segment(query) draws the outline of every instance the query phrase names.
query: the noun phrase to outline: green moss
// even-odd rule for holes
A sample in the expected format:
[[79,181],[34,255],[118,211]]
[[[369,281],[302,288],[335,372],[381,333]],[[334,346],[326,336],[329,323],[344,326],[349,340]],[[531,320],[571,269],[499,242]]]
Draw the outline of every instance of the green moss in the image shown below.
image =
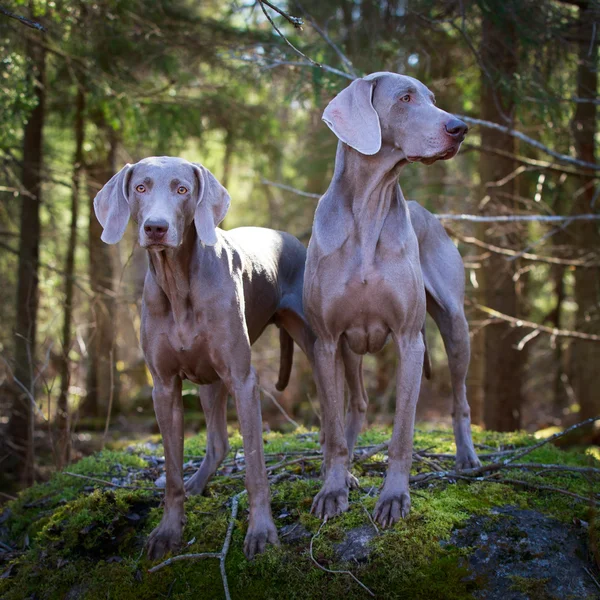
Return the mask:
[[[58,473],[49,482],[27,489],[9,506],[12,515],[8,522],[10,541],[16,548],[27,534],[31,547],[15,561],[10,576],[0,580],[0,597],[15,600],[34,595],[41,599],[63,598],[68,594],[88,599],[113,598],[140,600],[162,597],[179,598],[223,598],[223,591],[218,560],[180,561],[151,575],[143,543],[163,514],[151,482],[139,482],[149,490],[87,490],[95,483]],[[438,598],[457,600],[471,598],[476,588],[486,583],[468,578],[464,558],[469,551],[447,544],[453,530],[464,525],[472,515],[488,515],[493,519],[503,518],[489,510],[507,504],[538,509],[568,521],[576,515],[590,523],[590,536],[600,537],[600,522],[587,506],[557,495],[499,483],[438,481],[413,492],[411,515],[370,541],[371,553],[365,563],[341,564],[334,550],[350,529],[372,525],[368,513],[372,513],[384,473],[368,466],[359,473],[361,488],[350,493],[350,511],[324,525],[309,512],[313,498],[320,488],[320,461],[288,466],[289,473],[304,476],[281,481],[271,487],[273,512],[278,528],[298,523],[314,536],[313,555],[326,569],[349,570],[381,598],[431,599]],[[347,574],[330,574],[318,568],[310,557],[308,536],[272,549],[248,563],[243,554],[243,540],[247,528],[248,500],[243,495],[226,566],[232,598],[363,599],[366,592]],[[230,517],[230,498],[243,489],[243,480],[218,475],[208,487],[207,496],[187,498],[183,553],[220,552]],[[133,452],[103,452],[69,467],[72,472],[102,479],[125,475],[126,470],[147,467],[142,455],[149,451],[142,445]],[[533,471],[503,471],[505,477],[565,488],[587,497],[592,490],[584,477],[555,471],[542,476]],[[317,432],[303,431],[291,434],[265,433],[265,452],[274,454],[318,449]],[[598,466],[598,461],[583,452],[567,452],[546,445],[521,461]],[[451,429],[420,430],[415,435],[416,448],[453,453],[454,443]],[[476,442],[495,448],[525,446],[537,441],[526,434],[499,434],[475,430]],[[390,430],[373,428],[360,435],[358,445],[375,445],[389,439]],[[534,596],[541,584],[513,577],[513,585],[529,597],[549,600],[550,596]],[[204,454],[205,434],[186,439],[185,453],[196,457]],[[231,445],[236,450],[242,447],[240,435],[231,431]],[[515,539],[521,534],[516,526]]]
[[[65,473],[59,472],[54,474],[48,482],[34,485],[22,491],[17,500],[11,502],[5,507],[12,513],[8,523],[10,530],[10,537],[20,543],[25,536],[32,538],[42,529],[56,509],[79,497],[87,487],[101,485],[90,480],[71,476]],[[123,476],[130,469],[139,469],[147,466],[146,461],[132,453],[106,450],[85,458],[69,467],[69,472],[90,477],[106,480],[114,476]]]
[[534,579],[517,576],[508,576],[512,581],[511,590],[517,591],[522,593],[530,600],[556,600],[556,597],[547,591],[547,584],[550,579]]

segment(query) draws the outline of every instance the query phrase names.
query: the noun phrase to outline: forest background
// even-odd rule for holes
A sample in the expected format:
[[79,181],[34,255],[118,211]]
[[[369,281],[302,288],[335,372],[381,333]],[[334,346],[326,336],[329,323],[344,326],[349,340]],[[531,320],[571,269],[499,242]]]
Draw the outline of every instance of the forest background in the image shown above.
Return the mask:
[[[232,204],[223,228],[254,225],[286,230],[308,243],[316,202],[331,178],[337,140],[320,119],[326,103],[355,77],[383,69],[415,76],[433,90],[439,106],[466,119],[471,129],[459,155],[451,161],[407,166],[399,177],[404,193],[442,218],[465,260],[472,357],[467,390],[475,425],[502,431],[563,427],[600,413],[600,279],[597,141],[599,2],[544,0],[307,0],[272,3],[262,0],[104,0],[72,2],[39,0],[4,2],[0,7],[0,463],[4,487],[26,484],[98,447],[155,433],[150,380],[139,345],[139,309],[147,258],[130,227],[123,241],[113,248],[100,242],[101,229],[91,207],[96,192],[122,165],[152,155],[177,155],[206,165],[232,194]],[[274,327],[256,344],[253,359],[261,378],[265,427],[287,428],[290,420],[312,428],[319,424],[314,383],[306,361],[297,350],[292,383],[283,394],[274,391],[279,359],[278,337]],[[449,423],[452,395],[445,351],[434,323],[428,320],[427,335],[435,378],[423,382],[418,416],[419,422]],[[395,400],[393,348],[364,360],[370,422],[390,422]],[[202,424],[195,386],[184,386],[188,425],[193,431]],[[586,443],[599,443],[599,434],[588,429]]]

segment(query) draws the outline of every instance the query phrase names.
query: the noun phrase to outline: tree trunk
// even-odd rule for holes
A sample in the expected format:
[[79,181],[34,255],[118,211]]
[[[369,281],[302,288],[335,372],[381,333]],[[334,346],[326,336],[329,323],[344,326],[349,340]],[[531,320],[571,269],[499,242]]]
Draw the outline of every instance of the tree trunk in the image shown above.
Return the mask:
[[[579,417],[583,419],[600,414],[600,344],[580,341],[574,341],[572,354],[573,384],[581,411]],[[596,30],[598,15],[597,2],[581,2],[579,10],[577,96],[583,98],[596,98],[598,85],[598,40]],[[574,296],[578,307],[576,322],[577,330],[598,332],[600,315],[599,305],[600,297],[600,269],[576,269],[575,274]],[[576,151],[579,159],[590,162],[596,162],[595,139],[597,128],[596,106],[591,103],[577,103],[572,125]],[[600,239],[597,222],[579,221],[573,224],[574,238],[580,246],[582,253],[600,247]],[[588,178],[582,178],[580,185],[587,186],[583,194],[575,200],[574,213],[597,212],[597,207],[593,206],[595,191]]]
[[[514,346],[520,334],[504,323],[488,325],[485,329],[485,385],[484,422],[486,427],[500,431],[510,431],[520,428],[522,397],[522,358]],[[481,96],[482,118],[513,127],[505,118],[513,119],[514,105],[510,90],[503,92],[513,80],[518,67],[517,50],[517,38],[508,10],[505,21],[499,20],[497,15],[484,14],[482,24],[481,59],[486,72],[481,73]],[[481,277],[487,306],[511,316],[518,316],[517,295],[513,281],[517,261],[510,262],[500,255],[492,253]],[[491,212],[501,212],[503,207],[514,207],[515,183],[514,178],[500,187],[490,187],[490,183],[500,180],[514,170],[515,166],[512,160],[481,153],[480,158],[480,172],[482,187],[486,195],[485,208]],[[494,130],[483,128],[481,132],[481,145],[514,153],[514,138]],[[503,246],[515,245],[515,236],[500,226],[487,236],[488,242]]]
[[107,415],[110,405],[115,409],[118,405],[118,391],[116,367],[116,337],[115,324],[117,320],[117,310],[115,294],[114,269],[110,246],[101,241],[102,228],[95,215],[93,208],[93,201],[97,193],[115,172],[117,142],[114,133],[110,131],[109,150],[106,158],[90,166],[87,170],[87,175],[89,198],[89,274],[93,295],[91,309],[91,321],[94,325],[91,330],[88,349],[87,395],[81,409],[81,415],[91,417],[103,417]]
[[43,132],[45,113],[45,49],[34,42],[28,42],[27,51],[31,66],[31,75],[34,79],[37,105],[33,110],[24,130],[22,184],[27,193],[22,195],[20,226],[19,257],[15,341],[15,360],[14,377],[18,384],[8,426],[10,448],[14,453],[16,475],[23,485],[32,484],[34,477],[34,427],[35,423],[34,406],[36,335],[38,298],[38,276],[40,233],[40,211],[42,188]]
[[76,100],[74,129],[75,137],[75,148],[72,181],[71,216],[69,239],[65,267],[65,301],[62,340],[63,352],[60,365],[60,392],[57,407],[56,423],[57,437],[57,466],[61,468],[70,461],[70,424],[68,400],[68,393],[70,381],[69,354],[72,343],[72,333],[71,329],[73,305],[75,258],[77,242],[77,225],[79,210],[79,202],[83,164],[85,92],[82,86],[78,84]]

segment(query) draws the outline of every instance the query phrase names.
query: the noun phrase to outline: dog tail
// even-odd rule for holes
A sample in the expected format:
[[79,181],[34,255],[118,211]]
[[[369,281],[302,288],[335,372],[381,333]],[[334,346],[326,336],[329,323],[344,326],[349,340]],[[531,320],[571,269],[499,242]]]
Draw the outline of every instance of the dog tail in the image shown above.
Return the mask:
[[430,380],[432,376],[432,368],[429,354],[427,344],[425,332],[425,324],[422,330],[423,339],[425,347],[423,367],[423,373],[426,379]]
[[278,379],[276,385],[276,389],[281,392],[285,389],[289,382],[293,361],[294,347],[294,343],[292,338],[286,330],[282,327],[280,327],[280,365]]

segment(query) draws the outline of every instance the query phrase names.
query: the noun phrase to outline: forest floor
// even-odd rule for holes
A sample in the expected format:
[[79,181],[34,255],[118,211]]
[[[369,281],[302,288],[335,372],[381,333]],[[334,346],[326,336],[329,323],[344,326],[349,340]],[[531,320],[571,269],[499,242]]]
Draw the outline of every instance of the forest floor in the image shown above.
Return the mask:
[[[312,499],[320,487],[321,458],[317,432],[300,429],[288,434],[269,432],[264,435],[271,487],[273,513],[282,544],[249,562],[243,557],[243,541],[247,524],[247,498],[244,492],[244,459],[240,435],[231,430],[231,452],[204,496],[187,498],[183,555],[211,553],[207,556],[151,563],[143,549],[147,536],[160,520],[164,461],[160,443],[139,442],[119,450],[105,450],[85,458],[42,483],[25,490],[0,513],[0,597],[7,600],[59,598],[69,599],[240,598],[314,599],[362,598],[543,600],[600,598],[600,514],[600,455],[596,447],[564,449],[524,433],[503,434],[473,430],[484,468],[454,473],[454,443],[451,428],[417,428],[411,485],[412,509],[409,518],[382,532],[370,518],[385,471],[389,428],[370,428],[361,435],[352,468],[361,485],[350,494],[350,511],[324,524],[310,514]],[[204,449],[204,433],[185,440],[186,477],[198,468]]]

